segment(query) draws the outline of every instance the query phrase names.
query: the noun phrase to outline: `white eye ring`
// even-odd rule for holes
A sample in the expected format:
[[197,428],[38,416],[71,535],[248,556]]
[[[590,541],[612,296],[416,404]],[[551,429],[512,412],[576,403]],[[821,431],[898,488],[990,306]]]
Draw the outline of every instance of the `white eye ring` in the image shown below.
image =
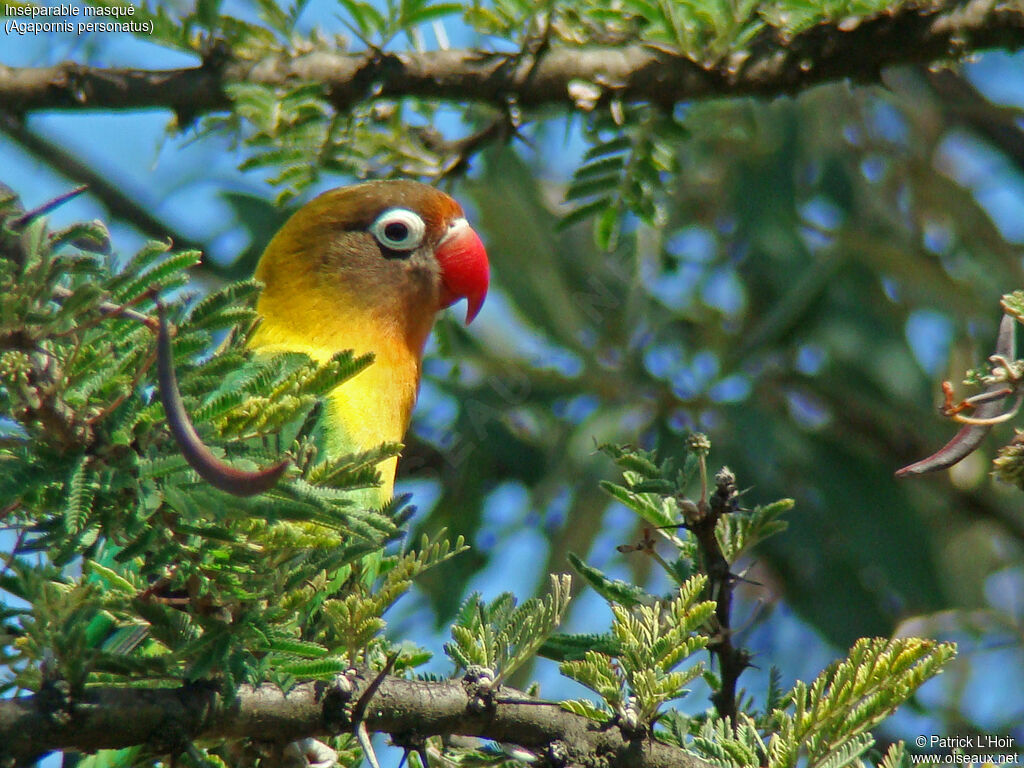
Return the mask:
[[418,247],[422,242],[425,232],[425,225],[421,217],[408,209],[394,208],[381,213],[369,228],[370,232],[382,246],[388,249],[400,251],[410,251]]

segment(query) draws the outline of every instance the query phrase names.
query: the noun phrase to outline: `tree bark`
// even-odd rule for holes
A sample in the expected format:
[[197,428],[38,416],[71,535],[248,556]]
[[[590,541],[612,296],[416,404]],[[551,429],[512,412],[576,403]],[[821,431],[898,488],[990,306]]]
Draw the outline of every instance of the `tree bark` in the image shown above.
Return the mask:
[[320,737],[353,730],[352,711],[361,711],[368,730],[390,733],[397,743],[432,735],[473,736],[521,745],[562,766],[590,764],[601,758],[609,768],[709,768],[708,764],[682,749],[647,737],[629,739],[615,724],[603,725],[561,709],[558,704],[528,697],[516,691],[483,692],[466,679],[430,683],[385,675],[368,700],[357,704],[374,681],[375,675],[350,672],[341,684],[303,683],[285,693],[275,686],[242,687],[230,703],[208,686],[190,686],[172,689],[90,688],[80,697],[68,699],[46,693],[0,701],[0,765],[22,764],[52,750],[94,751],[142,744],[173,754],[197,738],[256,739],[263,742],[284,744],[306,736]]
[[224,87],[232,82],[284,86],[300,82],[322,82],[327,96],[340,110],[362,99],[414,96],[459,102],[476,101],[503,106],[511,102],[527,108],[555,105],[589,109],[613,99],[654,102],[668,106],[681,101],[722,96],[755,95],[768,97],[793,93],[819,83],[846,79],[863,83],[878,82],[881,70],[889,66],[955,59],[985,48],[1016,49],[1024,45],[1024,4],[1019,0],[946,0],[942,2],[910,2],[875,16],[855,17],[818,25],[791,36],[769,27],[743,51],[713,62],[697,62],[681,54],[640,44],[600,47],[542,46],[537,54],[460,50],[390,53],[338,53],[322,51],[302,55],[162,71],[92,67],[71,62],[44,68],[0,67],[0,109],[17,114],[41,110],[71,110],[169,108],[187,120],[198,114],[227,109],[231,103]]

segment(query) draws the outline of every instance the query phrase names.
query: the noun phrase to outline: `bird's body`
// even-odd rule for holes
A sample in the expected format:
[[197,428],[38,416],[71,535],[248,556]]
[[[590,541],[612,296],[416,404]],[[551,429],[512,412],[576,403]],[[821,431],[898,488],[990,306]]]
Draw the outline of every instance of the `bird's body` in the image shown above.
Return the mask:
[[[267,246],[254,275],[265,284],[257,308],[262,320],[250,344],[262,351],[297,351],[323,363],[342,350],[374,354],[374,363],[331,393],[325,413],[325,450],[329,457],[373,449],[383,443],[403,440],[419,388],[423,350],[437,311],[464,297],[469,301],[468,323],[479,309],[487,289],[488,273],[486,255],[477,234],[466,224],[461,207],[449,196],[427,185],[406,181],[377,181],[336,189],[319,196],[295,213]],[[390,459],[378,465],[383,479],[377,502],[391,499],[397,459]]]

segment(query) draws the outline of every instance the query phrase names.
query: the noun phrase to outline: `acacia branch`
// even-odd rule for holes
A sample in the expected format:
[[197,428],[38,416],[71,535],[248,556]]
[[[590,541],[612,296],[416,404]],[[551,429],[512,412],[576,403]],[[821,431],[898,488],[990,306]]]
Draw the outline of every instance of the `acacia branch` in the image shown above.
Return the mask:
[[[413,96],[460,102],[472,101],[503,105],[512,100],[524,107],[555,105],[589,108],[616,98],[670,105],[680,101],[720,96],[754,95],[771,96],[793,93],[819,83],[845,79],[867,83],[879,82],[881,70],[892,65],[929,63],[989,48],[1016,49],[1024,45],[1024,4],[1019,0],[937,0],[908,3],[878,15],[823,23],[792,36],[768,27],[743,52],[712,63],[700,63],[682,55],[639,44],[599,47],[543,46],[536,52],[507,53],[467,50],[389,53],[337,53],[321,51],[303,55],[163,71],[93,67],[72,63],[42,68],[0,67],[0,108],[9,111],[170,108],[184,117],[231,107],[225,88],[231,82],[283,86],[301,82],[321,82],[329,98],[341,109],[367,98]],[[579,84],[588,84],[586,98],[579,93]]]
[[[172,689],[105,688],[89,689],[82,697],[70,701],[44,693],[0,702],[0,764],[20,764],[53,750],[91,751],[144,744],[161,751],[176,752],[198,738],[252,738],[263,742],[284,744],[307,736],[320,737],[351,730],[356,724],[350,721],[352,708],[378,676],[370,672],[346,674],[343,686],[320,683],[303,683],[284,693],[276,686],[242,687],[236,699],[229,703],[209,687],[195,686]],[[399,741],[408,734],[473,736],[514,743],[556,759],[563,766],[590,764],[600,755],[609,768],[709,768],[706,763],[679,748],[647,738],[628,740],[616,726],[604,726],[560,708],[557,704],[521,696],[503,698],[500,690],[491,705],[482,706],[472,684],[464,680],[437,682],[415,681],[388,675],[382,679],[362,720],[370,730],[392,734]]]
[[717,524],[723,515],[735,513],[738,509],[739,494],[735,476],[728,468],[722,467],[715,477],[715,490],[708,499],[706,469],[706,437],[691,436],[694,445],[704,449],[699,455],[701,474],[702,495],[699,502],[684,500],[687,521],[686,526],[693,534],[699,548],[702,572],[707,573],[710,596],[715,602],[715,629],[707,648],[718,660],[721,683],[711,698],[721,718],[728,719],[735,731],[738,721],[737,685],[740,675],[750,664],[749,652],[735,645],[731,618],[734,590],[739,578],[731,572],[730,566],[716,534]]

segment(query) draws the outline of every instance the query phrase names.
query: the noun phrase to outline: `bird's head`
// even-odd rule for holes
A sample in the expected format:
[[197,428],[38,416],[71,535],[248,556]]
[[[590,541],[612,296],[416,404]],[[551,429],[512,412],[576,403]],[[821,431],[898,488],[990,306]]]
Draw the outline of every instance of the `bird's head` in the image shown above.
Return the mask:
[[396,180],[368,182],[325,192],[297,211],[270,242],[255,273],[265,286],[259,309],[265,321],[288,325],[308,338],[321,325],[328,334],[333,319],[359,321],[365,317],[393,328],[398,322],[412,343],[422,344],[437,312],[464,298],[468,304],[466,322],[471,322],[481,309],[488,287],[489,265],[482,241],[466,220],[459,204],[446,194],[430,186],[413,181]]

